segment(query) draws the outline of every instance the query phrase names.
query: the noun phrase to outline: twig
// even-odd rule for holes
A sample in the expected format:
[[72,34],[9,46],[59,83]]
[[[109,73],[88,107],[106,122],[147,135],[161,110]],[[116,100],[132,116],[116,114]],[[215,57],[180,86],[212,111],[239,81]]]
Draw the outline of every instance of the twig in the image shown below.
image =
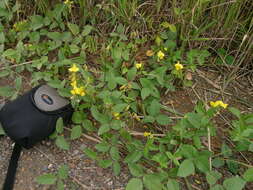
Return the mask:
[[[138,136],[143,136],[143,133],[139,132],[131,131],[129,131],[131,135]],[[155,137],[163,137],[167,135],[164,134],[151,134]]]
[[206,82],[207,82],[215,88],[221,90],[221,87],[216,84],[209,79],[205,76],[204,75],[200,70],[196,69],[197,74],[202,78],[206,80]]
[[0,71],[4,70],[8,68],[10,69],[13,68],[24,65],[32,63],[34,61],[29,61],[27,62],[26,62],[14,65],[6,67],[1,68]]
[[[102,141],[95,138],[85,134],[82,134],[82,136],[92,141],[99,143]],[[69,131],[70,131],[72,130],[66,127],[63,128]]]
[[237,163],[244,166],[249,168],[253,168],[253,166],[248,164],[246,164],[242,162],[236,160],[226,159],[228,158],[223,158],[223,160],[226,160]]

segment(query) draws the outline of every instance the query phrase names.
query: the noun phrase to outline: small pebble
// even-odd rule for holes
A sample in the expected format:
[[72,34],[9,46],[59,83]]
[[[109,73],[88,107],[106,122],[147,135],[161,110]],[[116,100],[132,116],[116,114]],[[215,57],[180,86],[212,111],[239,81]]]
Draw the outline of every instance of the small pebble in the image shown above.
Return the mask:
[[51,169],[53,166],[53,164],[49,164],[48,167],[48,169]]

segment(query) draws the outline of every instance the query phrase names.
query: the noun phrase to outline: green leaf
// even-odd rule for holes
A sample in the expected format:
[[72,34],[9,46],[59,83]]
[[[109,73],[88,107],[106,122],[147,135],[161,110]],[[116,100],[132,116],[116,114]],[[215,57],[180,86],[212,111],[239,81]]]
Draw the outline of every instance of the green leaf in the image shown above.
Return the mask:
[[84,118],[84,113],[80,111],[75,111],[72,116],[72,121],[77,124],[83,123],[82,122]]
[[223,186],[218,184],[210,188],[210,190],[224,190]]
[[197,156],[195,160],[194,161],[195,165],[200,171],[204,172],[204,173],[209,171],[209,157],[205,155],[200,155],[202,156]]
[[122,53],[122,49],[117,47],[114,48],[110,51],[112,51],[111,56],[116,63],[118,61],[121,60]]
[[77,45],[73,44],[71,45],[70,46],[70,51],[74,54],[79,52],[80,50],[80,49]]
[[77,35],[79,33],[79,29],[78,25],[71,23],[68,22],[67,25],[69,29],[72,33],[73,35]]
[[89,35],[93,28],[91,25],[86,25],[86,27],[85,25],[82,33],[82,36],[86,36]]
[[130,80],[131,81],[132,79],[133,81],[136,75],[137,71],[136,67],[132,67],[127,73],[127,77],[129,81]]
[[83,128],[87,130],[88,131],[95,131],[96,129],[93,125],[91,121],[87,119],[85,120],[83,120],[82,124]]
[[105,115],[102,114],[98,112],[97,108],[94,106],[92,106],[91,109],[92,116],[98,121],[101,123],[107,123],[108,121]]
[[143,120],[142,121],[142,122],[147,123],[153,123],[155,120],[156,119],[152,116],[145,116]]
[[169,179],[167,183],[167,189],[170,190],[180,190],[180,186],[178,182],[174,179]]
[[162,153],[158,153],[156,154],[152,157],[152,161],[153,160],[159,163],[162,168],[167,168],[168,166],[167,167],[168,163],[168,159],[166,155]]
[[115,77],[115,79],[117,83],[117,84],[122,85],[124,85],[128,83],[128,82],[125,78],[121,77]]
[[247,169],[243,175],[243,178],[248,182],[252,182],[253,180],[253,168],[248,168],[250,169]]
[[42,16],[38,15],[35,15],[31,17],[31,24],[30,25],[31,27],[34,31],[42,27],[43,27],[43,22],[44,20]]
[[214,160],[213,158],[212,165],[217,168],[218,168],[222,167],[225,163],[225,161],[224,160],[219,158],[215,158]]
[[98,131],[98,135],[101,135],[109,131],[110,129],[110,125],[108,124],[104,124],[102,125],[101,125]]
[[116,174],[116,176],[120,174],[121,168],[120,164],[118,163],[120,162],[114,162],[113,165],[113,172],[115,176]]
[[121,158],[120,157],[119,151],[117,147],[112,147],[110,150],[110,154],[112,159],[116,161],[117,161]]
[[15,80],[15,87],[18,92],[21,88],[22,82],[22,77],[17,77]]
[[68,143],[63,136],[57,136],[56,143],[56,145],[60,148],[64,150],[69,150],[69,144]]
[[192,160],[188,159],[184,160],[180,165],[178,171],[177,176],[182,177],[186,177],[194,173],[195,173],[195,168],[193,163]]
[[191,124],[196,128],[200,128],[201,126],[201,120],[202,118],[199,114],[195,113],[188,113],[186,116],[186,117]]
[[86,148],[85,150],[84,148],[84,153],[90,158],[94,160],[98,159],[97,158],[97,153],[90,149]]
[[7,86],[5,87],[0,87],[0,98],[1,96],[4,97],[9,97],[13,95],[15,91],[14,90],[13,88]]
[[57,179],[57,177],[53,174],[46,174],[42,175],[36,178],[37,183],[42,184],[49,184],[47,185],[55,184],[55,183]]
[[161,125],[167,125],[171,123],[171,119],[166,115],[162,114],[160,114],[156,117],[156,121]]
[[61,179],[66,179],[68,177],[68,173],[69,169],[67,165],[63,165],[59,168],[58,173],[58,177]]
[[232,156],[232,151],[229,147],[229,146],[224,143],[223,142],[221,149],[221,153],[225,156],[223,157],[227,157],[227,158],[231,156]]
[[170,24],[169,27],[170,30],[174,33],[178,32],[177,31],[176,26],[174,24]]
[[107,152],[110,148],[110,144],[105,142],[102,142],[98,144],[94,147],[99,151],[102,152]]
[[145,187],[149,190],[162,190],[163,188],[163,184],[162,186],[161,180],[159,176],[154,174],[147,174],[149,175],[145,175],[143,178],[143,182]]
[[57,119],[56,125],[56,129],[57,133],[62,133],[63,132],[64,122],[63,124],[63,120],[61,117]]
[[181,153],[184,157],[193,159],[197,157],[197,151],[195,147],[191,145],[187,144],[183,144],[181,147],[181,151],[180,151]]
[[4,32],[0,32],[0,44],[5,42],[5,37]]
[[214,185],[217,181],[217,180],[221,178],[222,175],[218,172],[216,171],[210,171],[206,173],[206,177],[207,181],[210,185]]
[[62,36],[61,33],[57,32],[49,32],[48,34],[47,32],[47,37],[55,41],[61,41],[62,40]]
[[21,55],[19,51],[12,49],[8,49],[3,52],[2,57],[6,57],[10,59],[15,59],[18,63],[20,61]]
[[226,163],[230,172],[234,174],[237,174],[239,169],[239,164],[233,161],[227,160]]
[[153,116],[154,116],[160,113],[160,108],[161,106],[158,100],[154,99],[151,103],[149,107],[148,106],[148,110],[147,110],[150,115]]
[[2,70],[4,71],[0,71],[0,78],[8,76],[10,73],[10,71],[8,70]]
[[74,127],[71,129],[71,140],[73,140],[81,137],[82,133],[82,127],[79,125]]
[[127,155],[127,156],[124,161],[126,163],[134,163],[141,159],[141,158],[143,154],[141,151],[137,150],[134,151]]
[[119,113],[123,111],[127,106],[129,104],[123,103],[122,104],[118,104],[113,107],[113,112]]
[[126,190],[143,190],[143,184],[141,180],[141,179],[136,178],[132,178],[128,183],[126,187]]
[[135,177],[140,177],[144,175],[143,168],[140,164],[130,163],[132,164],[128,164],[129,169],[131,174]]
[[152,89],[154,86],[154,85],[151,80],[150,80],[146,78],[141,78],[140,80],[141,84],[143,87],[144,88],[148,88]]
[[239,118],[241,117],[241,113],[240,110],[237,109],[233,107],[229,107],[229,111]]
[[235,176],[237,177],[232,177],[228,179],[226,179],[223,183],[224,188],[227,190],[242,190],[244,187],[246,183],[241,177]]
[[143,88],[141,91],[141,96],[144,101],[151,93],[150,89],[148,88]]
[[103,168],[107,168],[111,166],[113,162],[111,161],[113,160],[99,160],[98,165]]
[[118,130],[125,126],[125,123],[119,120],[113,120],[111,123],[111,128],[115,130]]

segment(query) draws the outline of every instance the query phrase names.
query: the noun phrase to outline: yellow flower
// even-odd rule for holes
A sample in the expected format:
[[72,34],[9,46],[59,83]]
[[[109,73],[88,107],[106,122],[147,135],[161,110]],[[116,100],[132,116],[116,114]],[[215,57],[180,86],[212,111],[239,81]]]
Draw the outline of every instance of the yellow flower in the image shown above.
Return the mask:
[[151,50],[147,50],[146,55],[146,56],[150,57],[154,55],[154,52]]
[[141,68],[143,64],[141,63],[136,63],[135,66],[138,70],[139,69]]
[[74,89],[73,89],[70,91],[72,95],[76,95],[76,93]]
[[69,71],[74,73],[79,71],[79,68],[75,65],[77,64],[73,64],[71,68],[69,68]]
[[157,53],[158,59],[158,60],[162,60],[165,56],[165,55],[161,50]]
[[181,65],[179,61],[175,64],[175,68],[178,72],[178,70],[182,70],[184,68],[182,64]]
[[73,88],[76,88],[77,86],[77,82],[78,81],[74,80],[70,83]]
[[146,137],[153,135],[150,133],[152,132],[144,132],[143,136]]
[[76,95],[84,96],[85,94],[85,92],[84,87],[76,87],[71,90],[71,94]]
[[219,100],[214,102],[212,100],[210,103],[211,107],[219,107],[219,106],[224,108],[225,110],[227,108],[228,104],[223,103],[223,102]]
[[117,120],[121,119],[120,118],[120,113],[116,113],[118,112],[114,113],[113,114],[114,118]]
[[65,6],[66,4],[70,9],[73,3],[73,1],[67,0],[65,0],[64,2]]

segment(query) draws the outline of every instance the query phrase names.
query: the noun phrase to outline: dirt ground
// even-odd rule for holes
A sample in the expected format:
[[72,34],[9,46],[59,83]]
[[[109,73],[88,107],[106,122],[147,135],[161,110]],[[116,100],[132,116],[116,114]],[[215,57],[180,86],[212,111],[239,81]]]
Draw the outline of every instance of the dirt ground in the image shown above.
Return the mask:
[[[94,142],[82,138],[71,143],[71,151],[63,151],[58,149],[51,140],[47,140],[37,145],[32,149],[28,150],[24,150],[20,158],[15,187],[16,190],[33,190],[31,189],[46,190],[54,189],[57,187],[51,186],[40,185],[35,182],[35,177],[45,173],[55,171],[57,167],[65,163],[70,167],[70,178],[65,189],[85,189],[118,190],[123,189],[130,177],[129,171],[123,166],[120,176],[115,177],[110,169],[101,169],[95,162],[84,155],[82,149],[86,147],[92,147]],[[223,98],[225,102],[247,112],[253,112],[253,86],[247,78],[242,79],[238,82],[231,83],[225,90],[222,90],[223,80],[216,72],[202,70],[192,75],[193,81],[193,86],[189,88],[181,89],[174,92],[170,92],[162,98],[162,103],[165,104],[181,113],[186,113],[193,110],[195,104],[200,99],[206,102]],[[213,151],[220,150],[221,143],[228,140],[225,135],[229,120],[231,119],[231,114],[221,112],[217,117],[215,121],[218,126],[218,135],[212,138],[212,147]],[[0,187],[2,184],[6,174],[7,168],[13,145],[12,141],[7,137],[0,137]],[[189,179],[194,189],[207,189],[206,184],[199,184],[198,182],[201,177],[197,175],[193,179]],[[253,164],[253,155],[244,155],[239,158],[251,165]],[[11,79],[0,79],[0,87],[7,83],[11,83]],[[253,188],[251,183],[244,189],[252,190]],[[29,89],[29,79],[24,85],[26,89]],[[5,100],[0,98],[0,103]],[[226,171],[221,172],[226,174]]]

